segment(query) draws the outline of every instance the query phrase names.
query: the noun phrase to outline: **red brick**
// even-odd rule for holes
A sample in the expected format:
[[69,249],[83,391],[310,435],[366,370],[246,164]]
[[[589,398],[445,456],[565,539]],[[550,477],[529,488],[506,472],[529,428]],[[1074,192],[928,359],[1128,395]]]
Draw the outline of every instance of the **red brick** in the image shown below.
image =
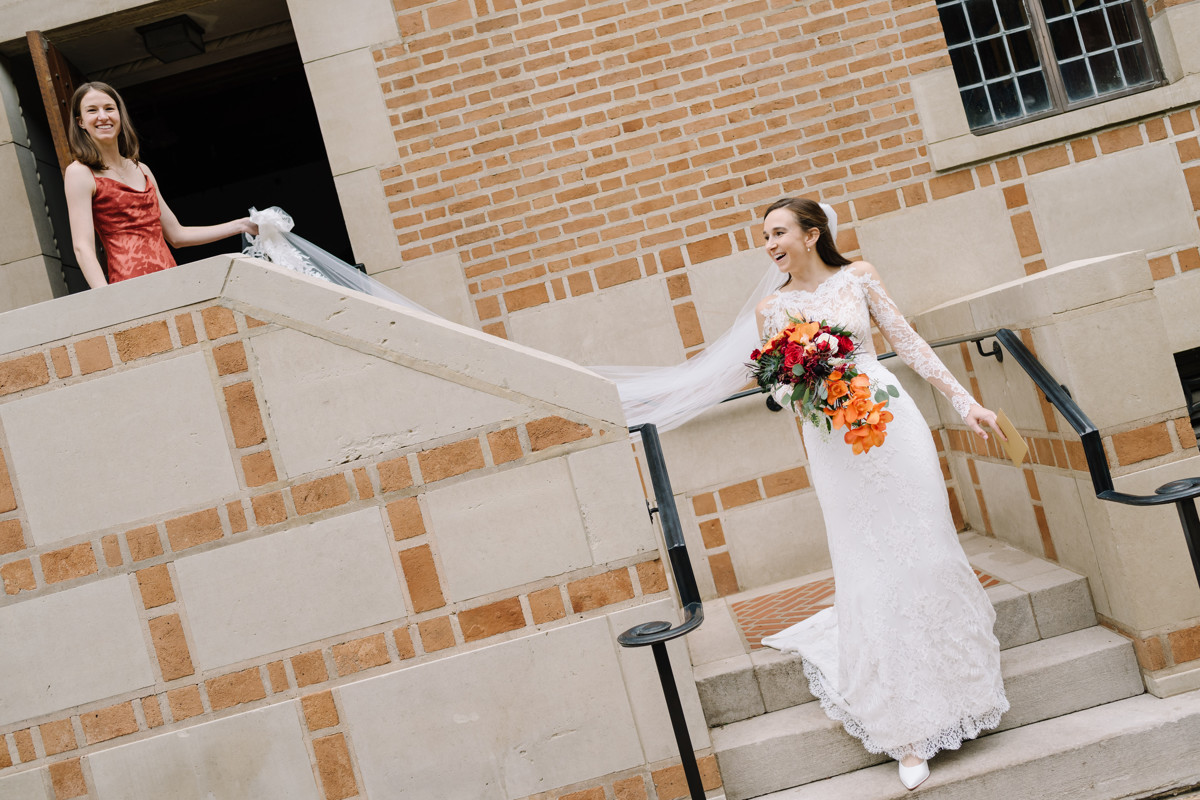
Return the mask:
[[152,525],[131,530],[126,533],[126,541],[133,561],[136,562],[160,555],[164,552],[157,528]]
[[326,800],[342,800],[358,795],[358,788],[354,777],[351,757],[343,734],[340,733],[313,740],[313,749]]
[[1069,161],[1066,145],[1057,145],[1027,154],[1023,158],[1027,174],[1031,175],[1051,169],[1067,165]]
[[73,373],[69,355],[66,346],[60,346],[51,349],[50,354],[56,378],[70,377]]
[[958,172],[932,178],[929,182],[931,195],[935,200],[969,191],[975,188],[973,173],[969,170],[963,170]]
[[266,691],[258,667],[253,667],[238,672],[209,679],[205,683],[206,689],[213,712],[266,698]]
[[1071,142],[1071,150],[1075,160],[1078,163],[1096,157],[1095,141],[1090,138],[1083,138]]
[[529,602],[534,624],[541,624],[563,618],[566,614],[563,602],[560,587],[556,585],[529,593]]
[[1,451],[0,453],[0,513],[12,511],[17,508],[15,493],[12,486],[7,462]]
[[1106,154],[1142,145],[1143,139],[1139,126],[1135,124],[1101,133],[1097,137],[1101,152]]
[[388,663],[391,659],[388,654],[384,635],[380,633],[336,645],[332,649],[335,667],[339,676],[344,676]]
[[362,467],[353,469],[353,479],[358,498],[361,499],[371,499],[374,495],[374,490],[371,483],[370,478],[366,470]]
[[1175,267],[1171,256],[1167,255],[1148,259],[1148,261],[1153,280],[1160,280],[1175,275]]
[[752,480],[722,488],[718,492],[723,508],[728,509],[763,499],[756,481]]
[[219,339],[237,332],[236,320],[231,309],[219,306],[202,309],[201,313],[207,336],[211,340]]
[[699,528],[705,549],[712,549],[724,546],[726,542],[723,531],[723,527],[720,519],[711,519],[700,523]]
[[40,560],[43,574],[47,583],[51,584],[79,578],[98,572],[98,566],[92,546],[88,543],[83,543],[40,555]]
[[393,638],[397,649],[398,657],[403,660],[415,657],[415,650],[409,629],[405,627],[397,628],[393,631]]
[[119,359],[126,363],[137,359],[172,350],[172,345],[166,321],[159,321],[116,332],[114,337]]
[[426,544],[400,551],[400,560],[414,611],[419,613],[444,606],[445,601],[441,588],[437,570],[430,547]]
[[164,720],[158,697],[155,694],[141,699],[141,703],[143,711],[143,715],[146,721],[147,727],[152,729],[164,725]]
[[302,688],[309,685],[326,681],[329,677],[322,653],[318,650],[302,654],[292,657],[291,662],[296,679],[297,687]]
[[148,623],[152,641],[156,652],[163,680],[168,681],[193,674],[194,670],[179,614],[172,614],[152,619]]
[[66,800],[77,797],[83,797],[88,794],[88,790],[81,766],[81,759],[75,758],[65,761],[61,761],[50,764],[48,769],[54,793],[55,800]]
[[31,591],[36,589],[36,581],[30,559],[19,560],[0,565],[0,578],[3,582],[6,594],[15,595],[22,591]]
[[550,302],[546,284],[542,283],[503,293],[506,310],[512,312]]
[[738,592],[739,588],[738,582],[729,552],[710,554],[709,559],[709,567],[714,579],[715,587],[719,596],[724,596]]
[[[652,771],[651,775],[659,800],[685,800],[690,796],[682,766],[677,764],[672,766]],[[714,755],[697,759],[702,786],[707,791],[711,791],[721,786],[721,780]]]
[[286,691],[290,688],[285,665],[282,661],[275,661],[267,664],[269,690],[273,693],[278,693]]
[[1166,667],[1166,660],[1161,639],[1157,636],[1133,641],[1136,656],[1139,664],[1143,669],[1151,671],[1162,669]]
[[0,362],[0,396],[6,395],[47,384],[50,379],[49,370],[47,366],[45,357],[38,353],[23,357]]
[[394,539],[398,541],[409,538],[424,535],[426,531],[419,503],[415,496],[398,500],[388,504],[386,508],[388,516],[393,532]]
[[717,513],[717,507],[714,495],[711,492],[692,496],[693,511],[698,516],[704,516]]
[[674,305],[673,310],[681,341],[685,348],[691,348],[703,343],[704,339],[697,311],[694,302],[685,302]]
[[23,550],[26,546],[19,518],[10,520],[0,521],[0,555],[11,553]]
[[204,510],[166,521],[165,525],[169,542],[175,552],[219,539],[224,535],[218,511],[214,508]]
[[177,722],[203,714],[204,710],[198,686],[193,685],[167,691],[168,705],[173,721]]
[[631,599],[634,595],[632,583],[628,570],[623,567],[604,573],[570,582],[567,587],[572,609],[576,614]]
[[301,697],[301,704],[307,727],[309,731],[316,731],[335,726],[341,722],[331,691],[329,690]]
[[456,644],[449,617],[439,617],[418,623],[418,629],[425,652],[430,653],[452,647]]
[[1012,216],[1011,221],[1020,255],[1025,258],[1041,253],[1041,246],[1031,212],[1022,212]]
[[20,762],[25,763],[35,760],[37,756],[31,733],[31,729],[27,728],[13,733],[18,756]]
[[1166,424],[1161,422],[1130,431],[1113,435],[1112,442],[1119,464],[1123,466],[1155,458],[1170,453],[1173,448]]
[[196,343],[197,337],[193,318],[190,313],[186,313],[175,316],[175,322],[179,335],[181,346],[186,347]]
[[497,465],[506,463],[523,457],[523,451],[520,443],[518,429],[513,427],[490,433],[487,436],[488,443],[493,463]]
[[660,560],[641,562],[635,566],[642,594],[645,595],[654,594],[665,591],[669,588],[663,565]]
[[853,203],[857,218],[861,220],[898,210],[900,206],[897,194],[894,189],[855,199]]
[[592,428],[581,423],[577,423],[558,416],[552,416],[532,421],[526,424],[526,428],[529,438],[531,450],[537,452],[553,446],[569,443],[587,438],[593,435]]
[[413,481],[411,472],[406,456],[383,462],[378,465],[378,470],[380,478],[380,490],[384,493],[401,490],[413,486]]
[[1200,659],[1200,626],[1195,626],[1186,629],[1172,632],[1168,634],[1167,638],[1175,663],[1179,664]]
[[218,374],[222,376],[243,372],[248,370],[247,358],[242,341],[238,341],[214,347],[212,351]]
[[525,627],[525,619],[519,598],[515,597],[459,612],[457,616],[465,642],[475,641]]
[[282,522],[288,518],[281,491],[252,497],[251,503],[256,525],[262,527]]
[[80,714],[80,719],[86,741],[89,745],[137,732],[138,726],[131,702],[125,702],[95,711]]
[[648,797],[644,778],[640,776],[636,776],[616,781],[613,783],[615,800],[647,800]]
[[266,435],[252,383],[248,381],[224,387],[225,401],[236,448],[250,447],[265,441]]
[[[77,749],[78,745],[70,718],[42,724],[39,729],[46,755],[50,756]],[[0,748],[7,749],[4,744],[0,742]]]
[[136,573],[139,589],[146,609],[151,609],[163,605],[174,602],[175,596],[170,575],[166,564],[161,564],[140,570]]
[[424,481],[428,483],[463,474],[472,470],[481,468],[485,465],[479,439],[472,438],[418,453],[417,458]]
[[293,487],[291,491],[293,502],[298,514],[303,516],[343,505],[350,501],[350,488],[345,476],[339,473]]
[[686,248],[690,262],[694,265],[733,254],[732,243],[728,236],[721,235],[688,244]]
[[765,476],[762,479],[763,487],[767,497],[774,497],[785,493],[807,489],[810,485],[806,472],[802,466],[793,469]]

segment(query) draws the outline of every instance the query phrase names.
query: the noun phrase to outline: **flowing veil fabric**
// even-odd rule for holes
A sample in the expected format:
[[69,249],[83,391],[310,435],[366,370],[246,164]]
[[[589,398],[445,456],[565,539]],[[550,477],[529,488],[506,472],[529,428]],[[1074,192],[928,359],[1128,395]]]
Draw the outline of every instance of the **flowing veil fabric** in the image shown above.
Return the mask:
[[[661,432],[678,427],[747,385],[751,377],[747,364],[751,352],[759,343],[756,315],[757,305],[779,288],[783,278],[773,263],[769,263],[763,275],[739,311],[732,326],[693,358],[674,366],[591,366],[587,368],[616,383],[628,424],[655,423]],[[259,227],[259,236],[249,238],[250,243],[243,252],[306,275],[319,278],[428,314],[433,314],[415,302],[332,255],[314,244],[292,233],[293,219],[277,206],[262,210],[250,209],[250,217]],[[822,203],[831,236],[836,239],[837,216],[832,207]]]

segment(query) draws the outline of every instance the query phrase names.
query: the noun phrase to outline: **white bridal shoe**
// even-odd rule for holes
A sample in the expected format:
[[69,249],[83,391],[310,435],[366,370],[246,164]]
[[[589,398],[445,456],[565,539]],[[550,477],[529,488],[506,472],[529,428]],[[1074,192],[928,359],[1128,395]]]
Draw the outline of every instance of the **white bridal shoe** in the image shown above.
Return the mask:
[[918,765],[910,767],[905,766],[902,761],[899,764],[899,778],[906,788],[910,790],[914,789],[922,783],[928,778],[930,773],[927,761],[922,760]]

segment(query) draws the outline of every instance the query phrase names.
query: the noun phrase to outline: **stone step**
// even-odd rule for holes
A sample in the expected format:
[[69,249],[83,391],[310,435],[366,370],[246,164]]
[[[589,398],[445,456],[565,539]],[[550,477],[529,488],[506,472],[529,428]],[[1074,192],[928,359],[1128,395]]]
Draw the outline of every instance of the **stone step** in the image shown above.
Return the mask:
[[[848,735],[839,723],[829,719],[814,700],[715,728],[712,737],[728,800],[744,800],[858,770],[887,760],[885,756],[867,753],[859,741]],[[1002,669],[1011,706],[998,731],[1030,724],[1143,693],[1143,685],[1131,642],[1104,628],[1096,626],[1011,648],[1002,653]]]
[[965,744],[961,750],[941,754],[931,761],[931,777],[913,793],[901,786],[894,761],[762,796],[761,800],[899,800],[917,795],[923,800],[995,800],[999,798],[1026,800],[1127,800],[1170,797],[1181,800],[1176,791],[1200,786],[1200,689],[1165,699],[1144,694],[992,735]]
[[[710,726],[724,725],[808,702],[813,699],[803,676],[800,657],[765,648],[707,662],[699,661],[693,647],[694,674],[705,718]],[[1094,626],[1096,619],[1086,578],[1046,562],[1039,563],[1048,565],[1048,569],[987,589],[998,617],[994,629],[1003,650]],[[725,601],[710,601],[706,606],[706,626],[728,625],[731,612]],[[1021,554],[1022,559],[1041,561]]]

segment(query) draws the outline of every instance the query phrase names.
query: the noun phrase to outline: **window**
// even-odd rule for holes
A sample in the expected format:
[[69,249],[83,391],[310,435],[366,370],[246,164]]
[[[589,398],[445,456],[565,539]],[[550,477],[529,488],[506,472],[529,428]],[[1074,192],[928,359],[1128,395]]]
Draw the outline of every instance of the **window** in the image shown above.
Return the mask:
[[1149,25],[1141,0],[936,0],[960,94],[971,130],[978,133],[999,129],[1153,87],[1162,83],[1162,72],[1149,35]]
[[1194,432],[1200,438],[1200,348],[1194,348],[1190,350],[1173,354],[1183,387],[1189,415]]

